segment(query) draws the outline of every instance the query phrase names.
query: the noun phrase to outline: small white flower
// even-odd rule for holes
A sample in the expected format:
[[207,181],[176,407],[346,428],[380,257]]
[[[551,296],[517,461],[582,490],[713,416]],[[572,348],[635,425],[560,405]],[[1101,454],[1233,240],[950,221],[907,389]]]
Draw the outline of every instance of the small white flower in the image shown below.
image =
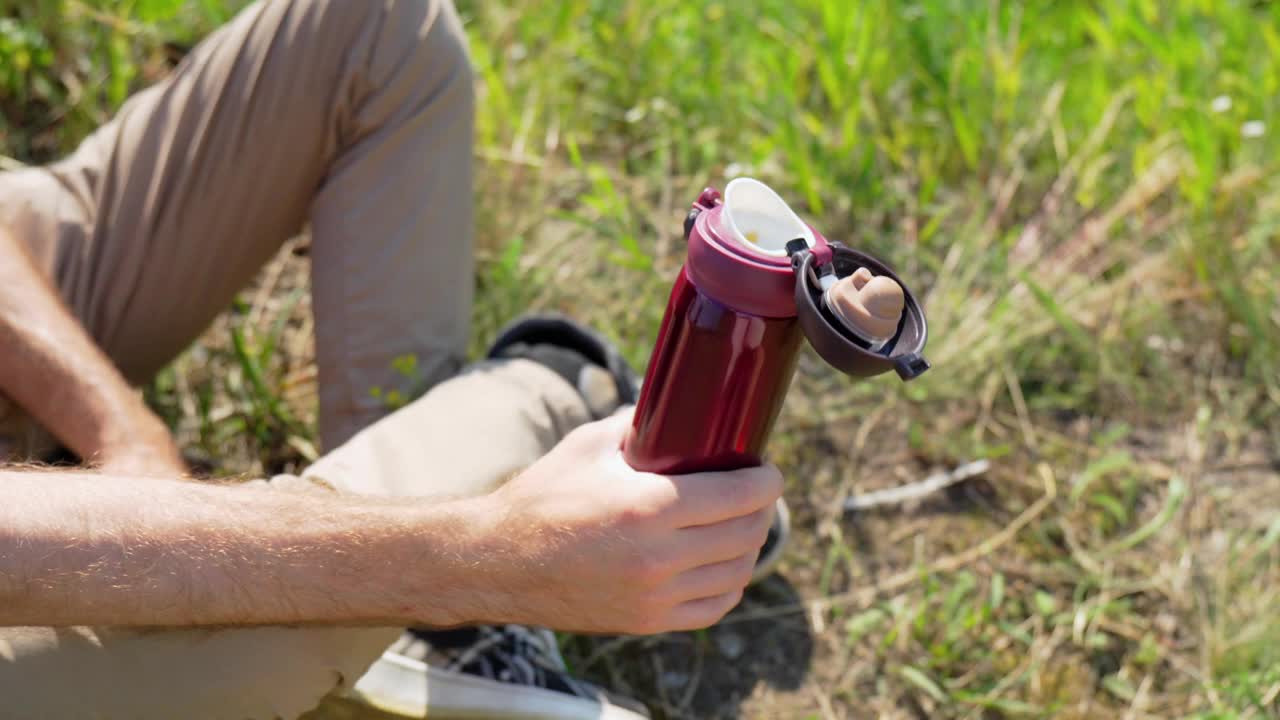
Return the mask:
[[1221,95],[1214,98],[1211,103],[1211,110],[1216,113],[1224,113],[1231,109],[1232,105],[1232,99],[1226,95]]
[[751,175],[751,169],[749,165],[743,163],[733,162],[726,166],[725,171],[725,176],[731,178],[746,176]]
[[523,43],[516,43],[509,48],[508,53],[509,59],[514,62],[518,62],[526,58],[528,54],[528,49]]
[[636,123],[643,119],[647,114],[647,110],[644,105],[637,105],[627,110],[624,116],[624,119],[627,123],[632,124]]
[[1257,138],[1263,136],[1266,130],[1265,123],[1259,120],[1252,120],[1244,123],[1241,127],[1241,135],[1245,138]]

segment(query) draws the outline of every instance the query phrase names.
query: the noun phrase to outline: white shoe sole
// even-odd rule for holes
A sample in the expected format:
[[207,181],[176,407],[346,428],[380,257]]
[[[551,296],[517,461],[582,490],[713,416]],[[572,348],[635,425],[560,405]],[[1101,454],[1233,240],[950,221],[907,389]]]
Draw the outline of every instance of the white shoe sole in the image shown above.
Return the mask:
[[343,693],[347,698],[396,718],[430,718],[434,720],[470,720],[480,718],[511,720],[648,720],[647,716],[610,703],[603,697],[596,700],[575,697],[551,690],[510,684],[434,668],[420,661],[387,651],[360,679],[353,688]]

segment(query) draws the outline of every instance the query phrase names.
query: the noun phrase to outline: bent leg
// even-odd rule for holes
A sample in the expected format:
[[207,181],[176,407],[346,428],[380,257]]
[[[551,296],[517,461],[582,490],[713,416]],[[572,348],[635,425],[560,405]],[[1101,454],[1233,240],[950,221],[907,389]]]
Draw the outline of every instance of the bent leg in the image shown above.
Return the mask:
[[[375,386],[409,395],[458,371],[466,343],[472,283],[471,163],[473,80],[460,23],[449,0],[273,0],[251,6],[196,47],[169,78],[137,94],[68,158],[45,168],[0,175],[0,220],[22,215],[17,229],[81,323],[131,382],[144,383],[200,334],[287,239],[311,225],[313,308],[316,318],[322,440],[331,449],[387,411],[370,392]],[[418,377],[404,378],[392,365],[401,355],[417,358]]]

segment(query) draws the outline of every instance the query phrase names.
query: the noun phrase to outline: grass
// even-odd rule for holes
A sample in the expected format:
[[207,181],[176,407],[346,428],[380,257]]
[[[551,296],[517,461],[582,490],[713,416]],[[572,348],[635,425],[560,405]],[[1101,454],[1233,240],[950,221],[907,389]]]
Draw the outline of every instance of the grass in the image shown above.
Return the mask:
[[[806,354],[775,434],[773,457],[787,472],[799,532],[781,575],[753,593],[727,623],[702,633],[643,638],[565,639],[575,669],[645,700],[664,717],[1280,717],[1280,474],[1280,239],[1280,5],[1193,0],[1050,3],[810,0],[686,3],[667,0],[461,3],[478,72],[478,218],[481,259],[474,348],[523,307],[560,308],[602,328],[643,366],[680,253],[683,210],[702,186],[751,172],[774,185],[826,234],[889,259],[926,299],[935,369],[909,386],[887,378],[852,384]],[[68,150],[135,88],[160,76],[187,46],[235,10],[227,0],[53,1],[32,5],[0,0],[0,150],[22,162],[44,161]],[[264,472],[299,465],[314,456],[314,390],[304,262],[284,251],[210,332],[147,390],[184,443],[231,472]],[[838,508],[846,494],[897,485],[979,457],[992,460],[989,474],[912,504],[844,516]]]

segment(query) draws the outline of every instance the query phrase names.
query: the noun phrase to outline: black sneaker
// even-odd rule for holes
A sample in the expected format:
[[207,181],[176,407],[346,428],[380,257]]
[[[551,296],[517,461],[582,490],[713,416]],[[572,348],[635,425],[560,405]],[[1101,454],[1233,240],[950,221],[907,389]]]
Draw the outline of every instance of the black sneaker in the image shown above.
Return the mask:
[[372,665],[351,690],[345,691],[345,699],[381,713],[384,718],[502,718],[512,720],[592,719],[597,720],[646,720],[651,716],[640,702],[612,694],[568,674],[551,631],[511,625],[445,631],[408,631]]
[[523,316],[502,330],[486,355],[490,358],[523,358],[535,361],[554,371],[578,390],[596,419],[607,417],[620,407],[637,402],[639,382],[634,372],[611,343],[592,329],[554,313]]

